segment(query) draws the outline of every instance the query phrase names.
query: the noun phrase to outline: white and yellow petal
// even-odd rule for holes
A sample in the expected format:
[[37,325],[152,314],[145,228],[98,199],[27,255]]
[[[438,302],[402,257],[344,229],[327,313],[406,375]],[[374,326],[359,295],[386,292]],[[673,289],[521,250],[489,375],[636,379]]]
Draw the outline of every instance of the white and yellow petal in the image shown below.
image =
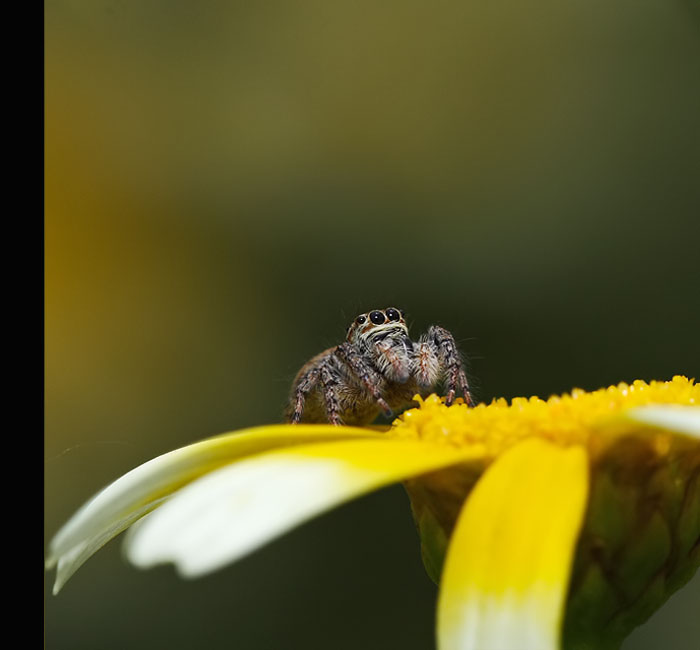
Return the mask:
[[440,650],[559,650],[561,626],[575,548],[585,513],[588,485],[588,457],[581,446],[563,447],[538,439],[528,439],[509,449],[488,468],[471,493],[459,517],[449,547],[442,576],[438,609],[438,638]]
[[266,453],[217,470],[185,487],[133,529],[127,543],[127,558],[142,568],[165,562],[173,562],[183,576],[196,576],[205,574],[237,559],[283,533],[317,515],[351,499],[407,477],[428,472],[477,457],[482,451],[477,448],[467,450],[408,441],[376,439],[349,440],[300,446]]
[[347,427],[278,425],[246,430],[236,433],[220,435],[167,453],[149,461],[129,472],[97,494],[89,501],[60,529],[51,542],[46,563],[48,569],[57,566],[54,594],[58,592],[75,571],[93,554],[107,542],[160,504],[185,484],[224,465],[267,450],[324,441],[377,438],[381,435],[367,430]]

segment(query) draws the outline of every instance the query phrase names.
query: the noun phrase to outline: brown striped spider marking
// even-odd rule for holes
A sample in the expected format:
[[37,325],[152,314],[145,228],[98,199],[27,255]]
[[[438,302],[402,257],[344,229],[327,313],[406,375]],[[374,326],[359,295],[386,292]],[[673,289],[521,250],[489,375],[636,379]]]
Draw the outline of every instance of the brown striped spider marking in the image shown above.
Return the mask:
[[388,416],[410,404],[415,394],[427,395],[441,380],[445,383],[447,405],[452,404],[458,392],[470,407],[473,403],[460,355],[452,334],[443,328],[433,325],[415,342],[411,341],[403,313],[394,307],[360,314],[348,328],[346,341],[315,356],[302,367],[294,380],[286,416],[290,423],[326,423],[352,425],[365,425],[371,423],[382,410]]

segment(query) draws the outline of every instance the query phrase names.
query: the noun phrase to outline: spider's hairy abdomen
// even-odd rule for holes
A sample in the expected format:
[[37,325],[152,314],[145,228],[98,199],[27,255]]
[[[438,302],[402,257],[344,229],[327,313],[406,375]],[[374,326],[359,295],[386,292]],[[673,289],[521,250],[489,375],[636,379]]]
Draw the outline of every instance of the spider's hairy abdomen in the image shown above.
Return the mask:
[[291,423],[329,423],[361,426],[371,423],[382,410],[388,415],[411,404],[416,393],[425,395],[445,376],[447,392],[446,403],[450,405],[459,389],[468,404],[472,403],[466,378],[454,339],[448,330],[432,325],[416,344],[410,340],[403,314],[394,307],[359,315],[349,328],[346,341],[315,356],[302,367],[293,382],[289,406],[285,415]]

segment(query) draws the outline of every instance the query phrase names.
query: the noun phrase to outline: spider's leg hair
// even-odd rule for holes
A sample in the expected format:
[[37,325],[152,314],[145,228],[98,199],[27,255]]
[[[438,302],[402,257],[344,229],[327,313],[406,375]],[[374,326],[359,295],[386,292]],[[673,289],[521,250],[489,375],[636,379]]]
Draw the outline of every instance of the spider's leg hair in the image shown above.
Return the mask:
[[449,407],[453,402],[458,388],[464,395],[466,404],[472,407],[473,401],[460,355],[453,336],[449,331],[439,326],[433,325],[429,329],[427,334],[434,342],[437,347],[440,364],[446,376],[446,385],[447,393],[445,402]]
[[330,355],[322,361],[319,367],[320,379],[323,389],[323,395],[328,417],[328,421],[332,424],[337,425],[341,424],[338,394],[338,381],[331,364],[331,355]]
[[303,413],[306,396],[312,391],[318,382],[320,373],[318,366],[312,366],[301,378],[297,384],[294,393],[294,407],[289,419],[292,424],[296,424],[300,422]]
[[348,342],[346,342],[337,347],[334,354],[343,362],[348,365],[353,374],[358,378],[383,410],[388,417],[392,416],[392,411],[382,396],[380,388],[383,380],[379,373],[367,363],[355,346]]

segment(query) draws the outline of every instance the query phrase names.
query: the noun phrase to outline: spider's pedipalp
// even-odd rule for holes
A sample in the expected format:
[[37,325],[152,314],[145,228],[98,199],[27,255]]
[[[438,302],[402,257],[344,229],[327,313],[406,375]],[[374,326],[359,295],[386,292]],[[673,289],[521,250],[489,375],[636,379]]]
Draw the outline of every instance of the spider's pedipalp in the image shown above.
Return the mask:
[[410,351],[405,343],[401,343],[397,344],[394,340],[386,339],[376,344],[376,352],[375,361],[380,371],[388,380],[402,384],[408,380],[412,372],[412,362],[413,352],[412,345]]
[[439,380],[442,372],[438,352],[438,348],[434,341],[426,334],[423,334],[415,346],[415,353],[414,364],[416,381],[420,388],[424,390],[432,388]]

